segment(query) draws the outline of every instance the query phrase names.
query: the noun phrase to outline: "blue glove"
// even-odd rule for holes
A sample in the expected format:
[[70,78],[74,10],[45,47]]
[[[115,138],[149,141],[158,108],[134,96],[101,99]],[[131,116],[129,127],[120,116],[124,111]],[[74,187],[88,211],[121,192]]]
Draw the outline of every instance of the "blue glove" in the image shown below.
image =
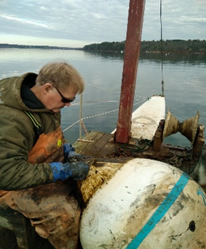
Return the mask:
[[89,169],[89,165],[82,161],[78,162],[66,163],[56,162],[50,163],[51,168],[53,173],[53,181],[56,182],[57,180],[61,180],[63,181],[67,179],[68,178],[72,178],[75,180],[84,180],[86,177],[88,173]]
[[65,143],[63,146],[64,152],[64,156],[65,160],[71,157],[77,157],[81,155],[75,152],[75,148],[69,143]]

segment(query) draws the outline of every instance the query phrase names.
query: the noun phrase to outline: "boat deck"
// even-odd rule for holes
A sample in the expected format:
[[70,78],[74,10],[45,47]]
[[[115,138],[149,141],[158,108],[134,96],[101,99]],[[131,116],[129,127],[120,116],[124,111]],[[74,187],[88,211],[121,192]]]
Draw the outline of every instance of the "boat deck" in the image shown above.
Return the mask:
[[100,158],[108,157],[109,156],[117,150],[118,146],[117,144],[113,142],[113,135],[111,134],[94,131],[87,133],[83,138],[77,140],[77,141],[74,145],[77,152],[80,154],[87,156],[95,157]]
[[164,144],[159,141],[158,134],[156,134],[155,140],[151,142],[147,140],[133,140],[128,144],[115,143],[114,139],[114,135],[109,133],[105,133],[96,131],[91,131],[84,136],[80,139],[78,139],[74,145],[76,152],[82,154],[82,155],[96,158],[96,160],[101,159],[101,161],[108,159],[121,158],[145,158],[157,160],[167,163],[176,167],[187,173],[191,173],[195,166],[198,160],[193,157],[192,149]]

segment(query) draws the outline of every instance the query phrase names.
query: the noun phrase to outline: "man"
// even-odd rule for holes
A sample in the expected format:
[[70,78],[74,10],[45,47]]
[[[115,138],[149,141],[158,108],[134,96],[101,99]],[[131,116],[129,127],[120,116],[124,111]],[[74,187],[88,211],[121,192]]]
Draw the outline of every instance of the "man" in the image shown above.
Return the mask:
[[66,63],[51,63],[43,66],[38,75],[34,73],[27,73],[19,77],[13,77],[0,80],[0,190],[0,205],[4,205],[20,212],[25,216],[29,218],[37,233],[42,237],[48,239],[55,248],[76,248],[78,239],[80,211],[77,200],[73,197],[72,184],[73,180],[83,180],[88,174],[89,166],[82,161],[68,163],[66,161],[72,152],[72,147],[64,140],[60,124],[60,109],[71,104],[77,94],[83,92],[84,88],[84,84],[82,79],[78,72],[70,65]]

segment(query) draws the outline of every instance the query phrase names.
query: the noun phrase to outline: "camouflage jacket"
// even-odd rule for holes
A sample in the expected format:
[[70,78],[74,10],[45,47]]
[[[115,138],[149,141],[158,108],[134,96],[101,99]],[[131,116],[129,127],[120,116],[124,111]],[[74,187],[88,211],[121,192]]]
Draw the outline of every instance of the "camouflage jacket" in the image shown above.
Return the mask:
[[52,182],[53,175],[49,163],[35,164],[28,163],[28,154],[34,145],[37,139],[37,135],[31,120],[25,113],[25,111],[30,111],[42,126],[43,130],[45,134],[54,130],[60,126],[60,113],[56,114],[44,108],[38,109],[29,109],[24,103],[21,96],[21,88],[24,81],[29,82],[30,86],[35,84],[36,74],[32,73],[28,73],[18,77],[12,77],[0,80],[0,189],[5,190],[16,190],[40,185]]

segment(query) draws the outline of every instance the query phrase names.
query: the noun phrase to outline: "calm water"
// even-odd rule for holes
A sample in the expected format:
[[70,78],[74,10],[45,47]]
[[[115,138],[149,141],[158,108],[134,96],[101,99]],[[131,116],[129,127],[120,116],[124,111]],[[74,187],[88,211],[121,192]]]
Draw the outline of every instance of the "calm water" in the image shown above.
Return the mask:
[[[72,64],[80,73],[84,79],[86,88],[83,97],[82,115],[85,126],[88,131],[95,130],[105,132],[111,132],[116,126],[118,115],[119,102],[123,63],[123,55],[101,54],[94,54],[82,51],[58,50],[24,49],[9,49],[0,49],[0,79],[6,77],[16,75],[20,75],[26,72],[38,72],[41,67],[45,64],[52,61],[65,61]],[[175,56],[169,55],[164,58],[163,76],[166,101],[166,108],[180,121],[190,118],[200,111],[200,118],[199,123],[206,125],[206,102],[205,98],[206,90],[206,56]],[[138,67],[137,82],[136,88],[134,109],[136,108],[148,98],[155,94],[160,94],[162,77],[161,72],[161,62],[160,58],[152,56],[140,59]],[[62,110],[62,128],[67,139],[72,143],[78,139],[79,135],[79,128],[80,106],[79,104],[80,98],[78,97],[72,106]],[[190,145],[189,141],[178,133],[178,134],[169,137],[164,141],[178,145]],[[84,134],[84,129],[81,133]]]

